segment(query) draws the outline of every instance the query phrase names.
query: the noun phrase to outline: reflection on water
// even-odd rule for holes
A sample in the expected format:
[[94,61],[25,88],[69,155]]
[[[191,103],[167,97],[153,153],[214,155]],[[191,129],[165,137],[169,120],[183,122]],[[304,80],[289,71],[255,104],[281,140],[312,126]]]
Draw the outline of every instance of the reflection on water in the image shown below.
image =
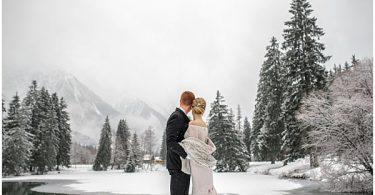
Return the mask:
[[44,184],[46,184],[42,182],[2,182],[2,194],[5,195],[61,195],[63,194],[51,193],[43,193],[39,192],[31,191],[31,188]]

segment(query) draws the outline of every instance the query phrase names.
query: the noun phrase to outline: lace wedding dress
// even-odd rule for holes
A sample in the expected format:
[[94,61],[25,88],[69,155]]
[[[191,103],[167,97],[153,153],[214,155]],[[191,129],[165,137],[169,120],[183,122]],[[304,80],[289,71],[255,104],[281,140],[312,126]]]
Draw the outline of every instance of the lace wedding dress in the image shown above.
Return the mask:
[[204,127],[190,124],[184,136],[184,140],[180,143],[185,150],[188,155],[190,159],[182,159],[182,171],[192,176],[192,195],[217,195],[216,189],[214,188],[213,181],[213,173],[212,168],[216,165],[216,161],[212,154],[216,149],[215,145],[211,141],[208,136],[208,131],[207,127]]

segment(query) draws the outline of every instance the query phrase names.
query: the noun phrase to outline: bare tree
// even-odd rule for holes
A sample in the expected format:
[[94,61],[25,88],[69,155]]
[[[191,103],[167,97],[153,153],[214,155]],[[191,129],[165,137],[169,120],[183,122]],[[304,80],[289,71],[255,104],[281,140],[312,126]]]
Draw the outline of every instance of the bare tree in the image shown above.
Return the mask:
[[310,143],[315,147],[322,158],[322,170],[323,170],[332,190],[337,191],[372,191],[373,159],[373,81],[372,67],[373,63],[372,59],[365,59],[355,65],[352,69],[344,71],[338,76],[334,80],[326,91],[316,91],[303,100],[303,104],[297,117],[310,129],[309,134]]
[[154,156],[157,151],[157,139],[154,130],[150,125],[147,130],[144,131],[142,138],[143,144],[142,143],[144,152],[148,159],[148,164],[151,169],[152,169],[152,159],[154,159]]

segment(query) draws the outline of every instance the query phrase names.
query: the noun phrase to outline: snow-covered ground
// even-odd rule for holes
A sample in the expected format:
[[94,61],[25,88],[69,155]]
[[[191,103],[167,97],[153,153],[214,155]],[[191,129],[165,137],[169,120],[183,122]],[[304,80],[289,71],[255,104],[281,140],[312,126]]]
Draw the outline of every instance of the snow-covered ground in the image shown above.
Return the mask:
[[[68,187],[77,192],[109,192],[117,194],[169,194],[169,184],[170,178],[167,171],[164,167],[154,167],[154,171],[143,171],[135,173],[125,173],[120,170],[115,170],[96,172],[91,170],[91,166],[85,165],[73,165],[71,168],[63,170],[58,174],[57,172],[51,172],[46,175],[30,175],[11,178],[3,178],[3,181],[7,181],[54,180],[75,180],[71,183],[63,182],[58,190],[59,185],[54,184],[53,188],[47,185],[43,185],[35,188],[36,191],[47,192],[61,192]],[[269,163],[261,163],[252,163],[248,173],[214,173],[214,183],[217,190],[220,194],[239,194],[244,195],[255,194],[266,194],[270,195],[275,194],[287,194],[287,191],[296,189],[303,186],[299,183],[289,180],[281,179],[274,175],[267,175],[255,174],[260,168],[270,167]],[[279,161],[276,165],[271,166],[279,165]]]
[[257,174],[272,175],[277,176],[281,178],[293,178],[306,179],[320,181],[321,179],[321,175],[320,168],[310,168],[309,159],[308,157],[304,158],[298,159],[296,161],[288,163],[288,165],[284,166],[283,167],[283,162],[275,162],[275,164],[271,164],[270,162],[251,162],[250,165],[251,165],[249,169],[248,168],[248,172]]

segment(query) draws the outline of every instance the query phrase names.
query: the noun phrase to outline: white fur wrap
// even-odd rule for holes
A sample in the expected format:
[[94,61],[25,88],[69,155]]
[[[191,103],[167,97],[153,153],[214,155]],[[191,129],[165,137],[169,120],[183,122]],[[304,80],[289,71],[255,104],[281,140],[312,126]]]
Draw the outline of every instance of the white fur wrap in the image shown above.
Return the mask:
[[206,143],[199,139],[194,137],[187,137],[179,143],[184,149],[190,158],[191,159],[184,159],[180,157],[182,162],[182,169],[181,169],[184,173],[189,174],[191,173],[190,168],[190,161],[194,161],[198,165],[207,167],[212,168],[217,165],[216,164],[216,160],[212,155],[212,153],[216,150],[216,146],[214,144],[211,139],[207,138],[207,143]]

